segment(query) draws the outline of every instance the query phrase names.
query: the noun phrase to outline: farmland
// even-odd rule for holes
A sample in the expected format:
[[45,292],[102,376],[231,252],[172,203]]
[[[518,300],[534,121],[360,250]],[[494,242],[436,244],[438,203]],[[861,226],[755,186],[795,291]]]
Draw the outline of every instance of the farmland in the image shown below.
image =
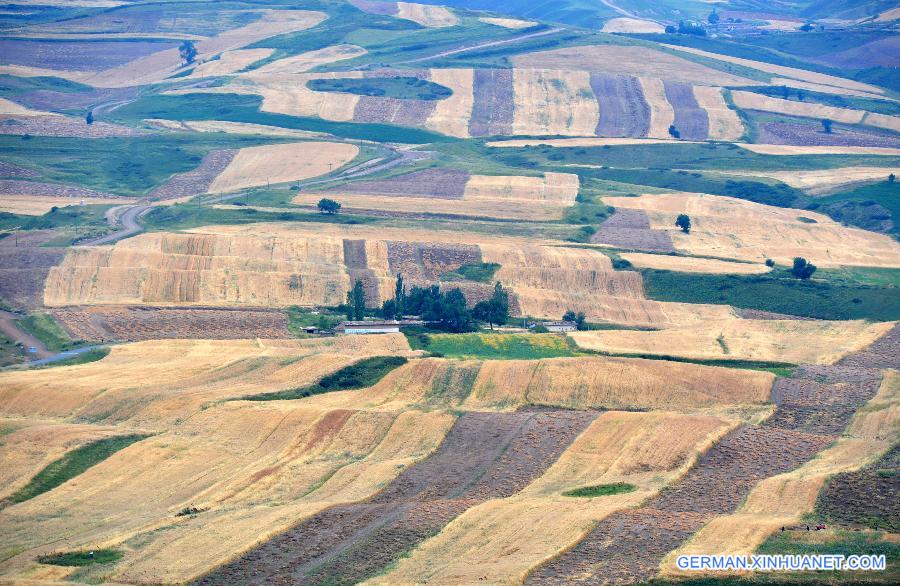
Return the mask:
[[[0,584],[673,584],[896,584],[900,575],[898,488],[900,312],[900,83],[897,79],[897,9],[882,0],[786,3],[622,0],[599,2],[308,0],[15,2],[0,10]],[[885,554],[886,571],[684,571],[682,554]]]

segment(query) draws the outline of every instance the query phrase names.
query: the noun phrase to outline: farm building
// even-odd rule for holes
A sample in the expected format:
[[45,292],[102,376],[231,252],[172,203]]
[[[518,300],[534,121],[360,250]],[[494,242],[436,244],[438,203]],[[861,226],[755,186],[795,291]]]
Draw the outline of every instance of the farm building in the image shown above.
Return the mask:
[[563,332],[571,332],[577,330],[577,323],[570,321],[553,321],[540,324],[549,331],[554,333]]
[[400,329],[400,322],[393,320],[385,321],[349,321],[343,322],[335,328],[335,333],[339,335],[364,334],[391,333],[399,333]]

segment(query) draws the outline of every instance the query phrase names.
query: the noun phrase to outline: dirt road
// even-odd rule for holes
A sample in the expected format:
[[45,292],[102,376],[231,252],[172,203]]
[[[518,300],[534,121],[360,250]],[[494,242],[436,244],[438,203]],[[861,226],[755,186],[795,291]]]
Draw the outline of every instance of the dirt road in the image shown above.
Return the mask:
[[[54,354],[47,350],[43,343],[32,335],[19,328],[17,321],[23,316],[10,312],[4,311],[0,311],[0,332],[15,342],[20,343],[25,347],[26,351],[26,356],[30,359],[38,358],[42,359],[51,358]],[[30,347],[36,348],[36,352],[32,353],[27,352]]]
[[107,235],[78,243],[78,246],[93,246],[113,243],[119,240],[136,234],[142,231],[143,227],[138,222],[139,218],[152,209],[152,206],[144,204],[139,204],[135,205],[130,205],[118,206],[107,211],[106,216],[109,223],[113,226],[120,225],[121,227],[116,231]]
[[499,41],[493,41],[459,48],[428,56],[402,62],[400,64],[405,64],[421,62],[484,48],[514,43],[531,38],[547,35],[562,31],[562,28],[554,28],[527,34]]

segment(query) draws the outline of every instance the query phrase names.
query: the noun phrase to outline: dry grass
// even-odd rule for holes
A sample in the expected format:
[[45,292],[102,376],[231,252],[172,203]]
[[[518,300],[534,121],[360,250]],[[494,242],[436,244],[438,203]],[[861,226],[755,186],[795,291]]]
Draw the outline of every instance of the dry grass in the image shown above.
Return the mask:
[[318,66],[361,56],[367,53],[364,48],[350,44],[341,44],[299,54],[294,56],[276,60],[248,73],[250,76],[265,74],[286,74],[306,72]]
[[430,81],[445,86],[451,89],[453,93],[449,98],[438,101],[425,124],[426,128],[452,136],[464,138],[469,137],[468,125],[470,120],[474,103],[473,87],[474,79],[474,73],[472,69],[431,69],[430,74]]
[[345,143],[321,142],[300,142],[296,143],[271,145],[242,148],[228,166],[213,182],[209,189],[209,193],[223,193],[236,191],[248,187],[289,182],[322,175],[337,169],[354,159],[359,154],[359,146]]
[[602,71],[608,73],[666,79],[701,85],[759,85],[756,81],[719,71],[673,55],[645,47],[610,45],[592,45],[551,50],[520,55],[512,58],[515,67],[525,68],[579,70],[584,71]]
[[135,202],[133,198],[96,198],[84,199],[73,197],[57,197],[22,195],[5,195],[0,195],[0,211],[18,214],[38,216],[47,213],[51,208],[77,205],[82,201],[93,204],[102,204],[119,205]]
[[46,111],[33,110],[5,98],[0,98],[0,115],[7,116],[62,116],[58,114]]
[[188,78],[197,78],[217,76],[233,74],[258,61],[269,57],[274,51],[274,49],[242,49],[238,50],[226,51],[220,54],[218,59],[206,61],[195,67]]
[[[824,215],[812,212],[781,208],[720,196],[675,193],[663,195],[643,195],[639,197],[605,197],[603,202],[616,207],[645,210],[650,217],[652,228],[670,231],[676,249],[694,255],[723,257],[758,262],[771,258],[782,264],[790,265],[794,257],[801,256],[820,266],[867,266],[900,267],[900,245],[888,236],[843,226]],[[675,228],[674,221],[679,213],[688,214],[692,221],[691,234],[684,234]],[[800,217],[815,220],[815,224],[801,221]]]
[[[741,175],[762,176],[776,179],[793,187],[803,190],[812,195],[822,195],[838,187],[858,183],[877,181],[885,181],[891,173],[897,173],[899,169],[890,167],[844,167],[818,170],[764,171],[756,171],[740,172]],[[739,174],[730,171],[729,174]]]
[[876,113],[868,112],[863,120],[863,124],[888,129],[896,132],[900,132],[900,117]]
[[403,2],[397,2],[398,11],[395,17],[403,19],[410,20],[428,28],[439,28],[458,25],[459,20],[453,12],[445,7]]
[[734,103],[739,108],[772,112],[788,115],[815,118],[827,118],[837,122],[849,124],[858,124],[863,121],[864,111],[834,107],[810,102],[802,102],[779,99],[751,92],[741,91],[733,91],[732,96]]
[[510,29],[524,29],[536,25],[536,22],[516,19],[506,18],[479,17],[478,20],[485,23]]
[[601,31],[607,33],[664,33],[664,27],[655,21],[622,17],[608,20],[604,24]]
[[833,93],[835,88],[846,89],[879,94],[883,94],[884,90],[878,87],[834,76],[788,67],[708,52],[698,49],[680,46],[662,44],[671,49],[714,59],[747,67],[776,75],[831,87]]
[[760,274],[768,272],[772,269],[763,263],[738,263],[714,259],[653,254],[637,253],[624,253],[620,256],[636,267],[683,272],[718,274]]
[[669,554],[661,566],[666,574],[679,573],[674,563],[676,556],[687,554],[750,554],[779,528],[800,522],[803,516],[813,511],[817,497],[825,481],[834,474],[858,470],[881,456],[896,441],[900,414],[897,403],[900,386],[896,373],[888,371],[878,395],[862,407],[851,423],[847,433],[813,459],[795,470],[763,480],[751,492],[742,506],[735,513],[715,518],[692,538],[690,542]]
[[801,146],[735,143],[741,147],[760,154],[775,155],[816,155],[820,154],[851,155],[857,154],[862,155],[873,155],[896,156],[900,155],[900,149],[896,148],[876,147],[865,147],[817,146]]
[[[370,580],[368,584],[411,583],[450,584],[505,584],[522,582],[530,569],[575,544],[599,521],[617,510],[633,507],[679,477],[701,452],[727,431],[729,424],[710,416],[691,416],[666,413],[634,413],[610,412],[599,416],[543,475],[514,497],[489,501],[466,511],[435,536],[423,543],[385,575]],[[638,487],[634,492],[591,499],[566,497],[561,494],[574,488],[625,481]]]
[[522,203],[554,203],[568,205],[573,204],[577,195],[579,187],[579,178],[576,174],[548,172],[542,177],[472,175],[466,185],[463,200],[470,200],[486,201],[495,200],[516,200]]
[[571,333],[570,337],[580,346],[588,349],[618,353],[634,353],[676,356],[697,359],[738,359],[800,363],[832,364],[841,358],[866,346],[888,331],[893,323],[871,323],[862,321],[745,320],[731,319],[718,322],[706,322],[703,327],[672,328],[659,331],[600,331]]
[[515,105],[512,132],[518,135],[562,135],[589,136],[593,135],[599,119],[599,112],[596,99],[591,88],[589,71],[579,71],[532,69],[515,68],[513,72],[514,98]]
[[709,122],[709,128],[708,139],[713,140],[733,141],[740,139],[744,132],[743,124],[735,111],[729,108],[723,97],[722,88],[703,86],[694,86],[693,92],[698,105],[707,111]]

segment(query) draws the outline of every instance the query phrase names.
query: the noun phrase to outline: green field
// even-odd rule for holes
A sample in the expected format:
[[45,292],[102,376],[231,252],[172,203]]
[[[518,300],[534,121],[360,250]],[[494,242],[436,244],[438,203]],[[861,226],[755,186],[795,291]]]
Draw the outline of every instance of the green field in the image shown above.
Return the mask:
[[365,96],[385,97],[398,99],[441,100],[450,97],[453,93],[451,89],[436,83],[414,77],[382,77],[361,79],[349,78],[337,78],[313,79],[307,83],[308,87],[314,91],[347,93]]
[[21,329],[31,334],[43,343],[50,352],[60,352],[71,349],[79,345],[81,342],[72,339],[54,319],[50,314],[35,313],[17,321]]
[[637,488],[633,484],[621,483],[606,484],[584,487],[564,492],[563,495],[573,497],[585,497],[589,498],[633,492]]
[[494,333],[442,334],[408,334],[411,347],[428,351],[435,355],[451,358],[480,359],[498,359],[523,360],[575,356],[583,354],[572,346],[567,337],[553,334],[512,334]]
[[122,558],[122,552],[112,549],[97,549],[90,551],[77,551],[38,556],[38,562],[44,564],[64,566],[76,566],[76,567],[115,562]]

